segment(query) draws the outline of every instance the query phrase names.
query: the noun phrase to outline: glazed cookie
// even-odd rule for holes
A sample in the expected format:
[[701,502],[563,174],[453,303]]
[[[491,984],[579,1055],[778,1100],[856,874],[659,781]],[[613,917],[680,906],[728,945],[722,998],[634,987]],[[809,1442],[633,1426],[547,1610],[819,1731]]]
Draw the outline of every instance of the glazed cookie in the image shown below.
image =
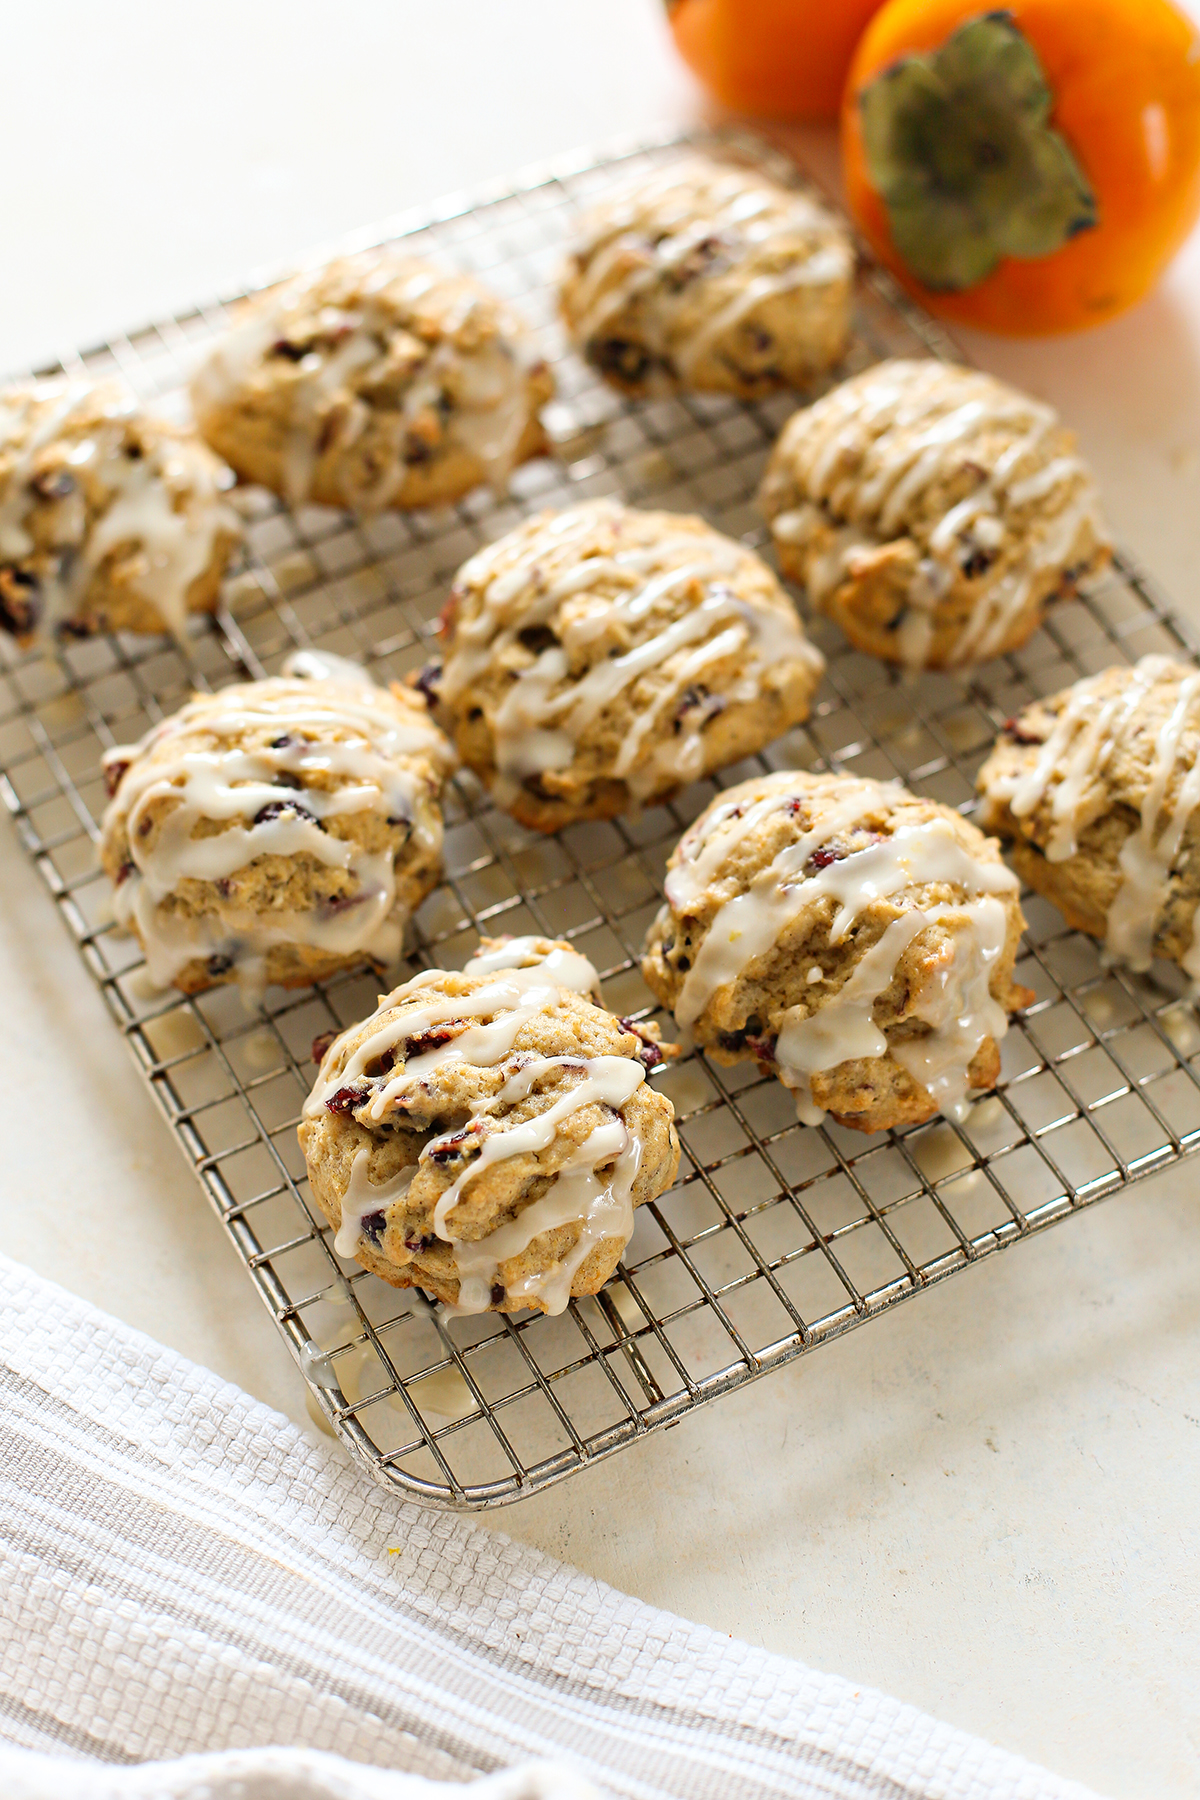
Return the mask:
[[233,979],[256,991],[271,983],[298,987],[365,960],[382,965],[396,961],[407,916],[439,879],[442,835],[439,795],[453,756],[419,698],[405,690],[383,691],[354,665],[321,658],[324,678],[284,677],[237,685],[194,698],[134,746],[110,750],[103,761],[112,798],[104,816],[100,849],[103,866],[115,884],[115,915],[142,943],[152,980],[193,993]]
[[594,1001],[596,969],[566,944],[544,940],[513,940],[490,948],[461,972],[427,971],[383,997],[373,1017],[343,1032],[326,1051],[299,1130],[313,1194],[336,1230],[335,1248],[399,1288],[415,1286],[463,1312],[538,1310],[560,1314],[571,1296],[595,1293],[608,1279],[633,1231],[633,1208],[660,1195],[675,1178],[680,1157],[670,1100],[647,1086],[643,1042]]
[[77,636],[110,629],[182,635],[189,612],[211,612],[217,604],[222,574],[242,534],[241,522],[224,495],[233,476],[195,436],[142,411],[116,382],[86,383],[61,380],[16,386],[0,393],[0,627],[23,643],[58,629]]
[[1008,1014],[1032,997],[1012,980],[1022,921],[1016,879],[1001,861],[998,846],[952,809],[908,793],[899,785],[842,776],[784,772],[750,780],[721,794],[685,833],[669,862],[664,905],[649,932],[642,966],[646,981],[681,1026],[720,1063],[754,1059],[796,1092],[800,1117],[811,1125],[827,1113],[839,1124],[870,1132],[925,1121],[939,1111],[953,1119],[965,1116],[968,1092],[993,1086]]
[[773,574],[756,555],[694,517],[636,511],[605,499],[530,520],[470,560],[459,573],[440,627],[446,661],[418,677],[461,756],[520,823],[549,832],[579,819],[607,817],[653,799],[757,750],[805,717],[824,665]]
[[553,393],[553,381],[522,323],[505,302],[471,279],[443,271],[398,250],[381,250],[334,262],[252,300],[194,378],[191,395],[201,433],[244,479],[268,486],[294,506],[309,501],[367,512],[386,507],[420,507],[451,503],[484,481],[502,486],[515,466],[546,448],[537,410]]
[[1113,667],[1029,706],[1008,722],[978,777],[985,825],[1010,842],[1012,860],[1025,882],[1060,908],[1072,926],[1102,940],[1111,956],[1144,971],[1154,954],[1179,963],[1192,978],[1200,981],[1200,855],[1200,671],[1160,656],[1146,656],[1135,667]]
[[881,363],[842,384],[788,421],[772,455],[759,497],[785,574],[804,585],[814,606],[838,622],[856,649],[915,668],[957,667],[981,661],[1020,646],[1037,630],[1047,606],[1106,563],[1111,550],[1095,483],[1052,409],[977,371],[929,360]]
[[563,277],[560,302],[570,333],[582,352],[616,387],[633,396],[684,388],[731,393],[750,400],[784,388],[801,388],[840,359],[847,341],[854,268],[854,251],[842,225],[812,198],[742,166],[697,157],[675,162],[604,200],[586,215]]

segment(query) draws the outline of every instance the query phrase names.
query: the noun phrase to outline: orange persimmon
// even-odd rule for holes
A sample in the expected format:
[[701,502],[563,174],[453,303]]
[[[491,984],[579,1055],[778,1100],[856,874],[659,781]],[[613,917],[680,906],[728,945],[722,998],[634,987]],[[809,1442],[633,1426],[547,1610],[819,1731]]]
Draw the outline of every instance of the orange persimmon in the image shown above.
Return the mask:
[[929,309],[952,320],[1013,334],[1044,334],[1089,326],[1114,317],[1144,296],[1182,243],[1200,212],[1200,34],[1171,0],[1017,0],[992,11],[972,0],[887,0],[866,29],[853,59],[842,109],[843,161],[848,204],[877,255]]
[[865,24],[883,0],[666,0],[672,32],[681,55],[698,78],[726,106],[753,116],[803,119],[836,118],[851,56]]

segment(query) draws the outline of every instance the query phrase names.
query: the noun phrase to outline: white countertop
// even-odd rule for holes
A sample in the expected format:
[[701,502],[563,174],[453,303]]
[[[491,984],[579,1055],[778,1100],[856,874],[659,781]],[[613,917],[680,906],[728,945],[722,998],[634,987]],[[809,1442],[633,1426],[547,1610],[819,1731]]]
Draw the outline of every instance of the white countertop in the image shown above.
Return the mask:
[[[557,1488],[505,1511],[494,1523],[645,1599],[894,1694],[1115,1797],[1200,1795],[1200,1533],[1195,1529],[1200,1466],[1200,1222],[1194,1169],[1185,1166],[949,1283],[843,1341]],[[114,10],[63,0],[5,21],[9,81],[0,126],[4,165],[5,292],[0,302],[0,367],[15,368],[183,304],[364,223],[571,148],[695,113],[695,90],[672,59],[654,0],[390,0],[352,0],[335,14],[306,0],[209,0],[202,21],[133,0]],[[1,938],[0,1126],[10,1147],[0,1247],[307,1423],[300,1379],[118,1041],[12,831],[1,831],[0,859],[8,928]],[[1099,471],[1119,533],[1195,622],[1200,623],[1200,241],[1194,239],[1157,293],[1127,318],[1089,336],[1026,344],[970,338],[976,359],[1057,403]]]

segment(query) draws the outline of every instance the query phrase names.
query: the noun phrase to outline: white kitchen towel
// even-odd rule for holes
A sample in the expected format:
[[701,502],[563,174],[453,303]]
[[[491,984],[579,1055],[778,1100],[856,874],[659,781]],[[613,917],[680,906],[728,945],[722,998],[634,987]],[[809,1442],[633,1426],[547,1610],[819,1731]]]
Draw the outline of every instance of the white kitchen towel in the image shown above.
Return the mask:
[[[63,1786],[62,1793],[107,1800],[157,1793],[408,1800],[412,1783],[379,1785],[384,1770],[458,1783],[540,1759],[561,1762],[607,1795],[652,1800],[1088,1800],[1084,1790],[880,1694],[745,1645],[637,1602],[490,1529],[393,1497],[239,1389],[0,1257],[0,1742],[91,1763],[92,1787]],[[143,1769],[122,1786],[119,1766],[266,1746],[332,1753],[286,1763],[242,1756],[236,1781],[151,1786]],[[341,1758],[378,1767],[351,1786]]]
[[562,1764],[541,1763],[471,1781],[447,1783],[356,1763],[320,1751],[274,1748],[224,1752],[121,1767],[22,1750],[0,1743],[0,1793],[4,1800],[603,1800],[596,1787]]

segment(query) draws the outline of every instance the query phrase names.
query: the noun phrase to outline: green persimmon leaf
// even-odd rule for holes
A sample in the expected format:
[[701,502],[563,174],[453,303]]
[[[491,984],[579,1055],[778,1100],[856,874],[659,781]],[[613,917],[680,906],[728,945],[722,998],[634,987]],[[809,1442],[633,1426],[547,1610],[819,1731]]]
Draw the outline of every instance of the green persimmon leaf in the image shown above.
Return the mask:
[[966,22],[936,52],[906,57],[881,72],[863,91],[859,101],[864,153],[870,177],[884,205],[897,251],[914,274],[929,288],[958,292],[983,280],[1005,256],[1032,259],[1051,255],[1078,232],[1097,225],[1096,196],[1066,138],[1047,122],[1054,102],[1036,51],[1008,13],[991,13]]

